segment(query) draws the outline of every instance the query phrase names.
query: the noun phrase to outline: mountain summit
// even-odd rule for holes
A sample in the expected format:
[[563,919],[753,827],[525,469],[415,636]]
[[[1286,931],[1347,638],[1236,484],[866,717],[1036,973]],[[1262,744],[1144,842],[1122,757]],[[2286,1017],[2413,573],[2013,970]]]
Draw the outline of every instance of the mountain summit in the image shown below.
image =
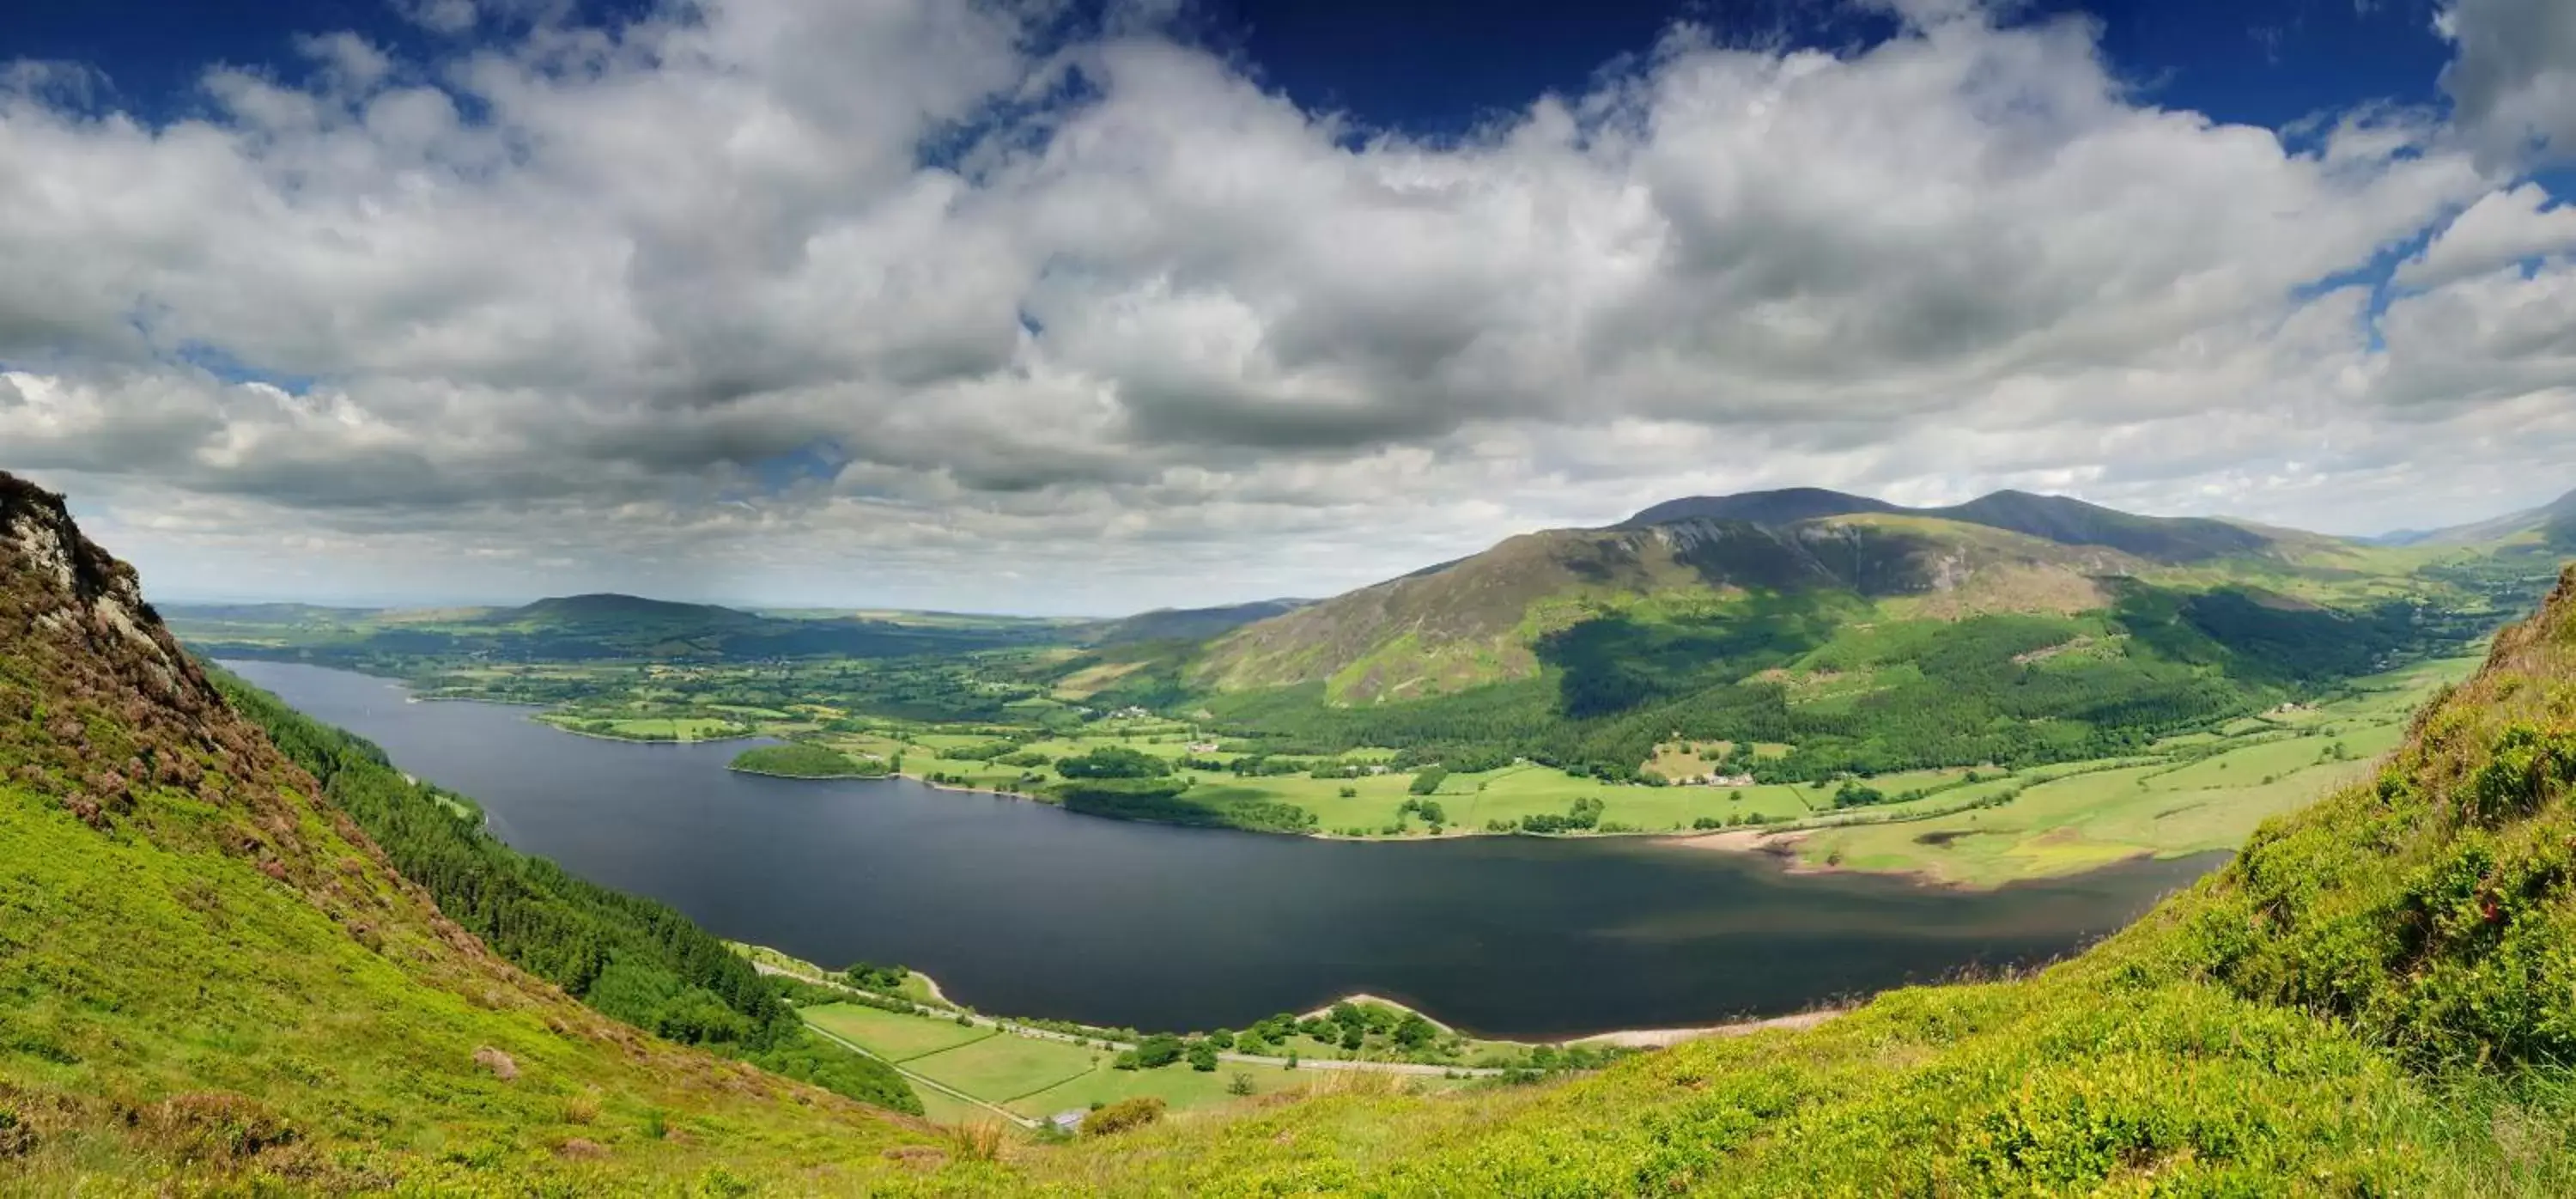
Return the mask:
[[1646,527],[1692,519],[1733,519],[1769,526],[1862,513],[1903,515],[1973,524],[2014,532],[2065,545],[2104,546],[2157,562],[2178,563],[2267,551],[2273,539],[2245,526],[2217,519],[2139,516],[2068,497],[2003,490],[1948,507],[1910,508],[1871,498],[1820,489],[1800,488],[1713,497],[1692,497],[1659,503],[1633,516],[1620,527]]
[[[1584,639],[1570,631],[1601,620],[1726,619],[1711,608],[1762,594],[1803,612],[1804,635],[1868,618],[1870,608],[1893,605],[1885,615],[1948,620],[2006,612],[2063,616],[2108,610],[2121,602],[2118,582],[2216,569],[2262,579],[2344,569],[2358,548],[2327,538],[2212,519],[2144,517],[2064,497],[2004,490],[1949,508],[1910,508],[1830,490],[1800,488],[1668,501],[1608,528],[1552,530],[1513,537],[1485,551],[1256,622],[1213,639],[1188,677],[1226,691],[1322,682],[1335,702],[1422,697],[1541,674],[1550,651]],[[1659,664],[1677,663],[1672,645],[1651,651]]]

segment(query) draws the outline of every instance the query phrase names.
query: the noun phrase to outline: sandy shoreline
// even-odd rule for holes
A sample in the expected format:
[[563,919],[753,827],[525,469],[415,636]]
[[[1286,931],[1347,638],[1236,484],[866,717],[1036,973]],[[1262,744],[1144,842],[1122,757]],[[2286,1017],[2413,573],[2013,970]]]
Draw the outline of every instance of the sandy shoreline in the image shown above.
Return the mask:
[[1800,1030],[1812,1028],[1851,1009],[1836,1008],[1770,1018],[1699,1027],[1618,1031],[1571,1039],[1560,1043],[1570,1045],[1609,1045],[1640,1049],[1661,1048],[1705,1038],[1742,1036],[1769,1030]]

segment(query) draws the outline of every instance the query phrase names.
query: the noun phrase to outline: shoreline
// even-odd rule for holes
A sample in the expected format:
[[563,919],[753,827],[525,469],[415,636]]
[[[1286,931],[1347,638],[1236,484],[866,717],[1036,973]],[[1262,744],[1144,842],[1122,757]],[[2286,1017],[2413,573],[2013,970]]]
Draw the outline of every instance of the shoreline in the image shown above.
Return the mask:
[[876,774],[838,774],[824,775],[790,774],[744,767],[728,763],[726,769],[735,773],[763,777],[793,780],[820,781],[880,780],[899,776],[890,773]]
[[[1808,1029],[1855,1010],[1869,1000],[1771,1017],[1755,1017],[1704,1025],[1616,1030],[1572,1036],[1530,1039],[1481,1035],[1463,1030],[1407,1003],[1366,992],[1353,992],[1299,1014],[1299,1018],[1326,1017],[1338,1004],[1375,1005],[1421,1017],[1444,1033],[1497,1045],[1552,1046],[1601,1045],[1632,1049],[1656,1049],[1706,1038],[1742,1036],[1764,1031]],[[848,987],[820,966],[794,957],[774,948],[744,942],[735,943],[758,968],[824,985]],[[1056,1018],[987,1013],[951,999],[932,974],[905,966],[909,978],[920,982],[934,1005],[1005,1025],[1047,1032],[1026,1022]],[[1098,1026],[1080,1025],[1094,1033],[1109,1035],[1118,1031]],[[874,991],[864,993],[902,1000],[910,997]],[[1314,1058],[1312,1064],[1338,1063],[1347,1059]]]

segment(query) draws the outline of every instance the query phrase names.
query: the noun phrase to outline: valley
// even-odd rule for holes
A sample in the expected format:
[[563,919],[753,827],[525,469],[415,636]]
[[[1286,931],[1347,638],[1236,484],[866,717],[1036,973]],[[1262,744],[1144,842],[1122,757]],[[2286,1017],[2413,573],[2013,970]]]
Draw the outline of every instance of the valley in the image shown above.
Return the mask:
[[1087,815],[1357,840],[1729,832],[1813,870],[1886,872],[1975,887],[2229,847],[2262,820],[2345,777],[2398,734],[2401,713],[2471,667],[2484,636],[2550,579],[2557,507],[2381,546],[2218,520],[2140,517],[2059,498],[2002,492],[1955,508],[1915,510],[1813,489],[1673,501],[1608,529],[1547,531],[1345,596],[1091,621],[887,612],[760,612],[596,594],[482,610],[350,610],[288,605],[171,609],[175,629],[201,653],[352,668],[405,681],[422,697],[536,705],[536,720],[588,738],[675,743],[763,738],[792,744],[745,749],[743,768],[806,778],[906,776],[937,787],[1025,796]]
[[[1155,707],[1013,693],[1012,670],[1080,666],[1096,647],[1013,646],[885,663],[1033,716],[941,719],[742,693],[789,681],[795,660],[484,661],[429,702],[382,676],[252,658],[202,677],[118,564],[77,535],[55,497],[1,488],[6,574],[0,932],[11,1038],[0,1046],[0,1178],[51,1192],[188,1177],[219,1190],[490,1189],[931,1194],[1688,1189],[1883,1191],[1942,1176],[1988,1191],[2083,1189],[2149,1163],[2204,1190],[2331,1177],[2367,1193],[2551,1193],[2576,1157],[2491,1130],[2566,1121],[2544,1066],[2559,1046],[2569,742],[2576,579],[2474,657],[2475,603],[2386,624],[2240,623],[2199,675],[2229,700],[2164,720],[2100,720],[2052,753],[1858,770],[1852,744],[1677,729],[1649,741],[1629,773],[1438,752],[1390,736],[1330,754],[1282,752],[1291,729],[1222,723],[1223,691]],[[1361,799],[1396,803],[1392,845],[1082,816],[1278,779],[1285,790],[1195,802],[1226,811]],[[1869,619],[1841,632],[1910,649],[1843,657],[1955,679],[1945,649],[2010,644],[2017,687],[2117,639],[2180,644],[2129,622],[2042,644],[1976,631],[1951,643]],[[1827,1001],[1847,1012],[1628,1054],[1554,1042],[1588,1030],[1705,1024],[1715,1012],[1811,1012]],[[1716,852],[1674,835],[1604,836],[1696,810],[1611,806],[1690,797],[1765,814],[1690,830],[1770,852]],[[1036,771],[1048,804],[956,791],[976,769]],[[1398,995],[1454,1026],[1365,1000],[1294,1014],[1353,991]],[[826,974],[813,961],[929,963],[943,986],[886,966]],[[558,687],[542,711],[458,694]],[[283,953],[284,974],[244,968],[244,943]],[[1500,815],[1527,788],[1566,808]],[[2359,630],[2366,654],[2315,639],[2324,627]],[[2189,855],[2253,819],[2239,851]],[[851,679],[862,660],[823,656],[813,668]],[[653,695],[581,690],[621,676]]]

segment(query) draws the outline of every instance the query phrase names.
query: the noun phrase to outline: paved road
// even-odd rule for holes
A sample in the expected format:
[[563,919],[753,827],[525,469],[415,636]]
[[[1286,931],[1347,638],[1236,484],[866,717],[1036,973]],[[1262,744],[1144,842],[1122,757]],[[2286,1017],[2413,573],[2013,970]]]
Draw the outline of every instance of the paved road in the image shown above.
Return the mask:
[[[1502,1069],[1459,1067],[1410,1063],[1298,1058],[1294,1066],[1299,1069],[1359,1071],[1435,1077],[1486,1077],[1504,1074]],[[977,1027],[989,1027],[1020,1036],[1081,1045],[1107,1045],[1119,1052],[1137,1047],[1131,1043],[1059,1032],[969,1013],[966,1018]],[[842,983],[755,960],[755,969],[765,974],[775,974],[861,996],[883,998]],[[1274,1067],[1288,1067],[1289,1058],[1219,1052],[1218,1059],[1223,1062]],[[834,1040],[848,1045],[847,1041],[834,1036]],[[941,1091],[955,1094],[944,1086]]]

